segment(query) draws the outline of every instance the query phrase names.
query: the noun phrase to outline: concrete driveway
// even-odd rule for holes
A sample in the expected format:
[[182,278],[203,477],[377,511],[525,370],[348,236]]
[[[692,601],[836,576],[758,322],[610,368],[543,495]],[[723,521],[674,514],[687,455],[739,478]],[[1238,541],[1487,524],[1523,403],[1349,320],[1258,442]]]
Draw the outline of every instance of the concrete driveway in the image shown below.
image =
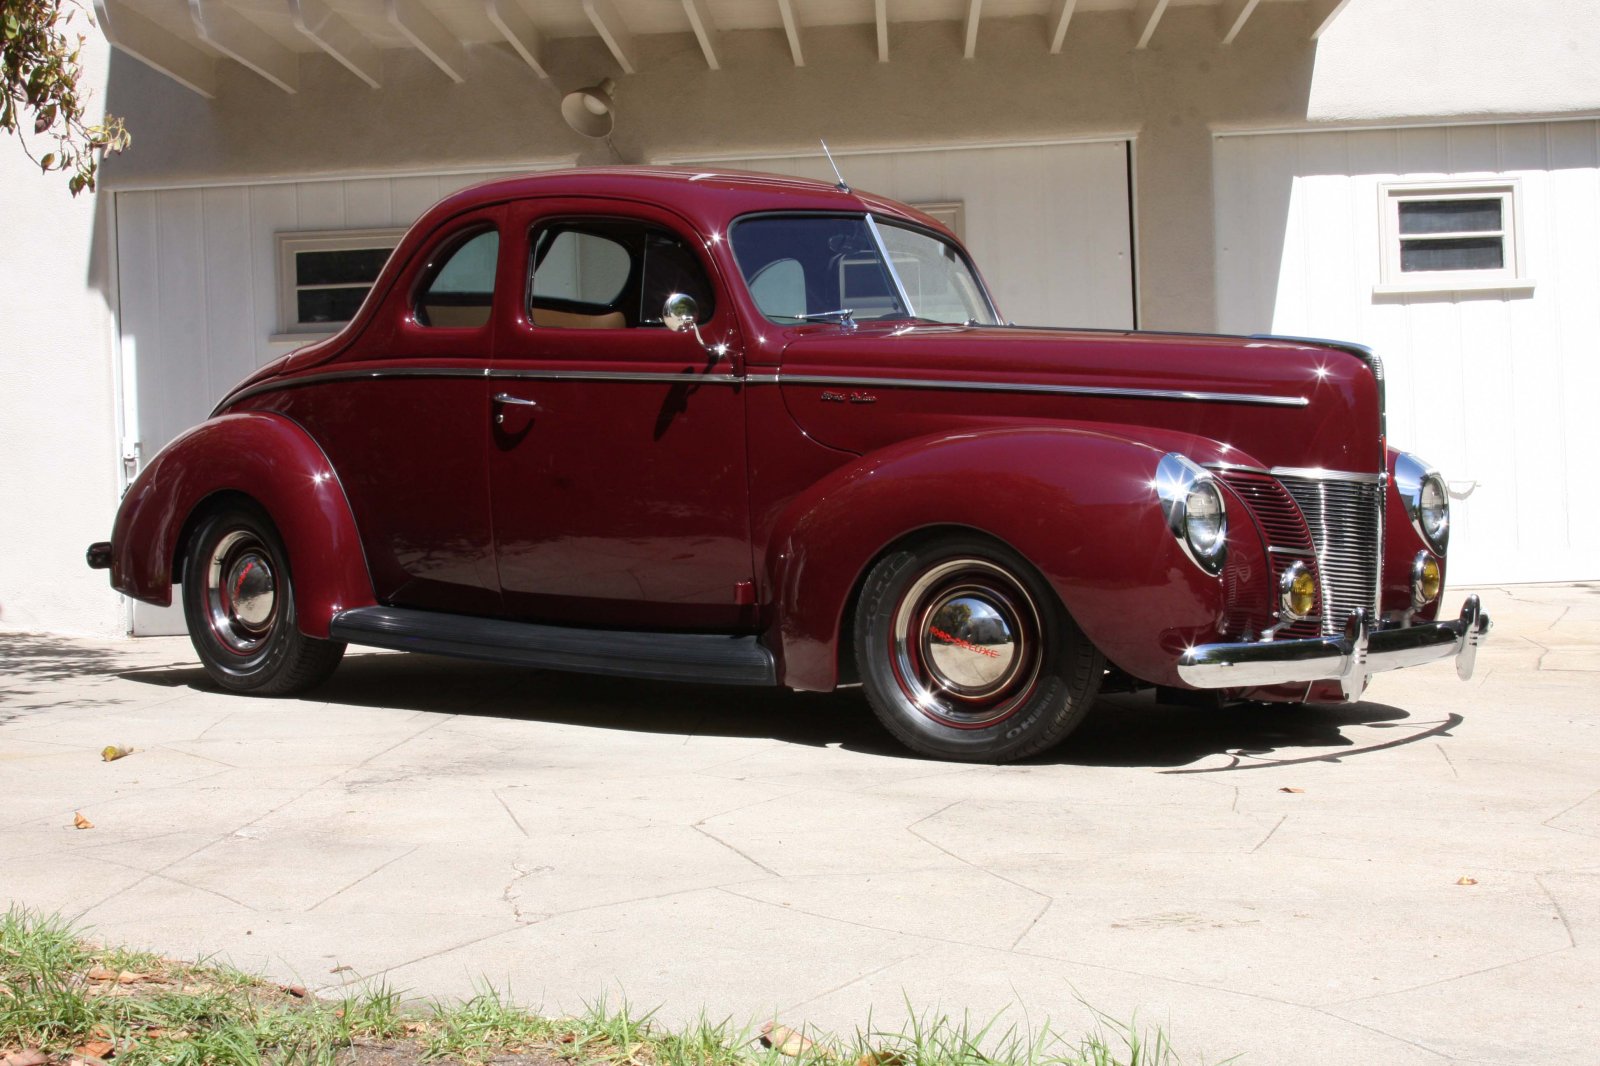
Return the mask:
[[[1600,1017],[1600,585],[1482,589],[1498,627],[1469,685],[1446,664],[1379,678],[1357,706],[1203,712],[1108,696],[1068,746],[1022,767],[967,767],[911,759],[881,734],[856,692],[823,697],[599,680],[422,657],[353,653],[331,683],[306,700],[255,700],[215,692],[181,639],[103,643],[0,634],[0,897],[78,917],[100,937],[178,955],[207,954],[323,989],[379,978],[419,996],[466,996],[485,980],[554,1013],[606,995],[680,1020],[698,1013],[851,1032],[867,1022],[896,1027],[912,1006],[1080,1030],[1094,1008],[1165,1025],[1187,1062],[1244,1053],[1242,1063],[1593,1063]],[[107,743],[140,749],[116,763],[98,759]],[[72,829],[75,810],[95,828]]]

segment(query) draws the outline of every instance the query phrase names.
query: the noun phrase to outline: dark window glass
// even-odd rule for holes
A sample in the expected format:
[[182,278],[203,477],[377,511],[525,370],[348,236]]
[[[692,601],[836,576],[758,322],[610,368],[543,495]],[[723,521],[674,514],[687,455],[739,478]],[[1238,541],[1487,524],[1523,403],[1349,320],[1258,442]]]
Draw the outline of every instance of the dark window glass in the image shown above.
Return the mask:
[[391,253],[388,248],[301,252],[296,255],[296,284],[300,286],[371,283],[376,280]]
[[488,230],[469,237],[456,246],[434,272],[417,304],[416,319],[421,325],[445,328],[478,328],[488,324],[491,315],[498,251],[498,231]]
[[585,219],[553,223],[535,234],[529,305],[534,326],[570,329],[613,329],[662,326],[663,307],[669,295],[683,293],[695,299],[701,324],[713,315],[715,294],[702,262],[692,245],[670,231],[643,222],[621,219]]
[[1503,229],[1502,212],[1503,202],[1500,197],[1468,200],[1403,201],[1398,204],[1400,233],[1404,235],[1498,231]]
[[1407,240],[1401,242],[1401,272],[1422,272],[1476,270],[1498,270],[1504,268],[1504,252],[1502,238],[1495,237],[1423,240]]
[[302,323],[339,323],[346,322],[353,318],[369,290],[368,286],[321,289],[302,289],[297,294],[297,309],[298,321]]

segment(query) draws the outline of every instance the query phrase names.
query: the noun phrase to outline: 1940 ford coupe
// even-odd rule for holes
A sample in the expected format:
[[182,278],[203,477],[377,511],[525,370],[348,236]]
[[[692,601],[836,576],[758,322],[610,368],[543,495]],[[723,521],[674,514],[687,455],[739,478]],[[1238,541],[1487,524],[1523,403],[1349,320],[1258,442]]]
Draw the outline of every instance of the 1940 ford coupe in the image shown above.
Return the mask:
[[1357,700],[1372,673],[1453,656],[1464,679],[1490,623],[1471,596],[1458,619],[1438,620],[1450,522],[1445,482],[1420,459],[1386,447],[1382,364],[1362,346],[1312,340],[1021,328],[1005,323],[964,249],[938,222],[908,207],[840,186],[752,174],[619,168],[569,171],[481,185],[440,202],[409,230],[347,328],[256,372],[150,462],[124,497],[111,538],[88,555],[127,596],[167,605],[179,583],[191,637],[208,673],[226,689],[281,696],[322,682],[351,643],[642,678],[828,690],[857,680],[886,728],[918,753],[999,762],[1043,751],[1079,724],[1103,680],[1267,701]]

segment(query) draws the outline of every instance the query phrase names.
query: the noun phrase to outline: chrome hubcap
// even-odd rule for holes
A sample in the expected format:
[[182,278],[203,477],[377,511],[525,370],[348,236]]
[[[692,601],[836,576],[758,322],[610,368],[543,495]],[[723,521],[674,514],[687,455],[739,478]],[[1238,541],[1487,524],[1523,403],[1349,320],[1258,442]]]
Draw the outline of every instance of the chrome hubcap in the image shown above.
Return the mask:
[[276,620],[278,602],[276,578],[271,558],[258,538],[251,532],[234,531],[221,538],[211,552],[206,571],[206,597],[209,626],[214,636],[228,650],[243,655],[255,652],[270,635]]
[[916,579],[897,604],[891,635],[891,655],[896,677],[904,693],[922,712],[944,724],[962,728],[980,728],[998,723],[1015,712],[1032,692],[1039,673],[1041,624],[1038,609],[1024,587],[1004,569],[983,559],[961,558],[937,564]]

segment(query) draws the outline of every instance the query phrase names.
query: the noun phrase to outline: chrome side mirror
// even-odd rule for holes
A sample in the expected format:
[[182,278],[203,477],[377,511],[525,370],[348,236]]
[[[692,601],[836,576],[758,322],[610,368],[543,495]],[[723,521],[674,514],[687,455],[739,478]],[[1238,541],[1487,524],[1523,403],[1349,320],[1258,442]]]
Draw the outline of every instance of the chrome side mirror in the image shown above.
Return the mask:
[[665,300],[662,313],[662,322],[672,332],[679,333],[693,329],[698,339],[699,335],[697,323],[699,313],[697,303],[692,296],[682,293],[672,293]]

